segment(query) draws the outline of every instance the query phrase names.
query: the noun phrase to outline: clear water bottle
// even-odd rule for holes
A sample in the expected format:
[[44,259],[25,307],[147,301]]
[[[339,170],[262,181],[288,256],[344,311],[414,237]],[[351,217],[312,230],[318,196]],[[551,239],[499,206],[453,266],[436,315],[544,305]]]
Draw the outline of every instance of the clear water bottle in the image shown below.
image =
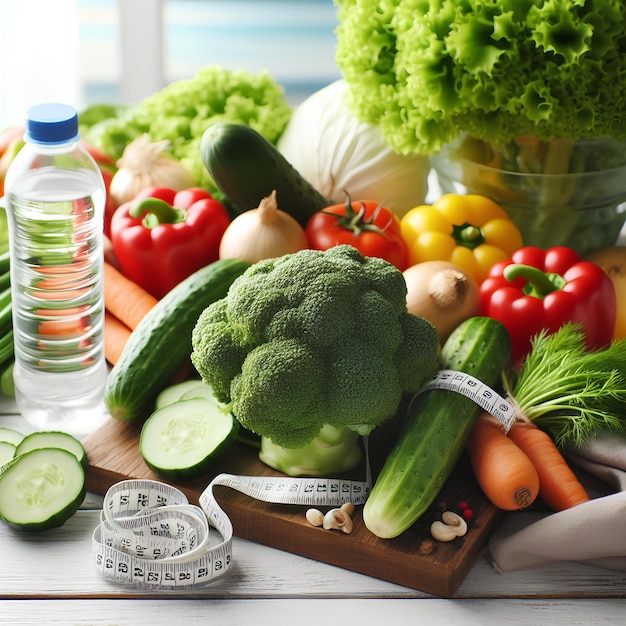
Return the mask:
[[10,234],[12,300],[15,355],[14,377],[16,401],[20,413],[35,429],[46,430],[58,429],[80,437],[96,429],[107,417],[103,396],[107,372],[103,342],[103,229],[105,189],[101,173],[96,163],[79,141],[77,112],[71,107],[61,104],[43,104],[30,108],[26,122],[25,145],[11,164],[5,180],[5,200]]

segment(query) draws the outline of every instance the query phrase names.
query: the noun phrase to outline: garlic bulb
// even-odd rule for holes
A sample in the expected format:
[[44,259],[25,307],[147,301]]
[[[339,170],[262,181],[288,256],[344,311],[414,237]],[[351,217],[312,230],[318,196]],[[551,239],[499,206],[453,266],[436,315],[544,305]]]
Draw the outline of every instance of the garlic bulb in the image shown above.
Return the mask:
[[140,191],[150,187],[167,187],[177,191],[193,186],[194,182],[190,173],[179,161],[166,152],[171,142],[166,140],[151,143],[148,134],[143,134],[127,145],[121,157],[117,162],[118,169],[111,180],[109,192],[117,206],[134,199]]

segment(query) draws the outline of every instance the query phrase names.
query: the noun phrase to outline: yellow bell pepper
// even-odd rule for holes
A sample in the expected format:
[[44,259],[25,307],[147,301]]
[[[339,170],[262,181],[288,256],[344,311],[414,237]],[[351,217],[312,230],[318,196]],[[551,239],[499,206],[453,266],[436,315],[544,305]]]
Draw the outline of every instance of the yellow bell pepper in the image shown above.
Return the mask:
[[431,205],[420,205],[408,211],[401,219],[402,235],[409,247],[409,264],[413,265],[423,261],[440,260],[448,261],[458,265],[479,284],[486,278],[491,268],[496,262],[510,258],[514,252],[523,245],[522,236],[516,225],[512,222],[504,209],[486,196],[474,194],[463,195],[457,194],[447,194]]

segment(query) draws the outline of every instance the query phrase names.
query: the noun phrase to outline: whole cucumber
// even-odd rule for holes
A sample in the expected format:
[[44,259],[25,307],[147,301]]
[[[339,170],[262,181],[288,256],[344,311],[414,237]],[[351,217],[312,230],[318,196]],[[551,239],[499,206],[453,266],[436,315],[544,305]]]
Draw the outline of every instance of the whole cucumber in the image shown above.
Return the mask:
[[217,187],[240,212],[257,208],[261,200],[275,191],[278,206],[280,210],[290,215],[304,227],[313,214],[335,203],[325,197],[306,180],[299,173],[285,158],[273,144],[252,128],[243,124],[223,121],[212,124],[204,132],[201,143],[201,152],[204,165]]
[[119,359],[110,372],[105,389],[105,403],[111,415],[119,419],[129,420],[148,413],[153,407],[155,398],[172,379],[177,370],[192,353],[191,337],[192,331],[202,311],[213,302],[226,296],[232,282],[249,267],[249,263],[239,259],[220,259],[195,272],[172,289],[150,310],[131,334]]
[[[405,531],[422,516],[438,495],[462,454],[467,440],[481,409],[472,399],[450,390],[432,389],[416,395],[409,406],[396,443],[386,459],[363,510],[364,523],[371,532],[382,538],[393,538]],[[478,316],[467,319],[453,331],[441,349],[441,368],[461,371],[492,387],[499,382],[500,374],[510,360],[510,337],[503,324],[491,318]]]

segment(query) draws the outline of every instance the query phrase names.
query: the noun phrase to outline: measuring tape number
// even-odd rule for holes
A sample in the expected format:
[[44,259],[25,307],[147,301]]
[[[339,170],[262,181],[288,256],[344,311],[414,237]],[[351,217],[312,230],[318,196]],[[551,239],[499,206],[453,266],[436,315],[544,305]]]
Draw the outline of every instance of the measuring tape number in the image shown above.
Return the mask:
[[[121,481],[113,485],[105,494],[100,523],[93,533],[92,544],[96,569],[103,577],[120,583],[146,589],[183,590],[204,586],[224,575],[232,565],[233,524],[214,498],[213,489],[217,485],[229,487],[258,500],[271,503],[316,506],[339,506],[345,503],[364,504],[372,488],[372,482],[367,441],[364,437],[366,480],[359,481],[323,478],[269,477],[235,475],[226,473],[218,474],[200,495],[199,506],[190,504],[184,493],[172,486],[158,481],[135,479]],[[511,403],[476,378],[455,370],[440,370],[423,386],[420,393],[433,389],[450,390],[466,396],[503,423],[507,431],[515,420],[516,410]],[[213,539],[210,526],[217,530],[220,537]]]

